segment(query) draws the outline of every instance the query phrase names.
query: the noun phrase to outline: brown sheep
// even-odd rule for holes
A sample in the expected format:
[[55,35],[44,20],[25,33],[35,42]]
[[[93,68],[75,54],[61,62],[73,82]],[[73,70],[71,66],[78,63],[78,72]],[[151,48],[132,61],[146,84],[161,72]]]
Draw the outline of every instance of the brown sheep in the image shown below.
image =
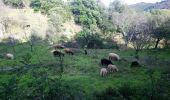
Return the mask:
[[106,76],[108,72],[106,68],[101,68],[100,74],[102,77]]
[[121,60],[120,59],[119,55],[118,55],[114,53],[109,53],[109,60],[117,61]]
[[59,56],[58,57],[64,56],[64,52],[63,54],[62,52],[58,50],[55,50],[53,51],[52,52],[55,57]]
[[109,72],[113,72],[111,73],[115,72],[118,72],[119,71],[117,67],[116,66],[116,65],[109,64],[107,68]]
[[66,54],[73,55],[74,55],[74,54],[73,50],[69,49],[70,48],[65,48],[64,50]]
[[6,53],[5,56],[6,59],[13,60],[14,59],[14,55],[10,53]]
[[132,61],[130,67],[132,68],[137,67],[141,67],[140,63],[137,61]]

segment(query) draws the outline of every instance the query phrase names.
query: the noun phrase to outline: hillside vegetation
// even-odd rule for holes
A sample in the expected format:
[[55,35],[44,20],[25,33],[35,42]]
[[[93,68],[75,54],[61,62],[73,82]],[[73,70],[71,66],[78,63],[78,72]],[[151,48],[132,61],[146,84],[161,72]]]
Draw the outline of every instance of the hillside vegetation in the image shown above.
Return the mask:
[[140,2],[142,3],[139,3],[135,4],[129,6],[132,8],[138,10],[143,11],[150,7],[154,5],[153,3],[148,3]]
[[[21,42],[27,41],[25,34],[29,39],[32,35],[36,35],[38,37],[45,39],[46,35],[52,34],[53,35],[57,34],[58,36],[54,39],[59,39],[59,37],[66,34],[69,38],[77,32],[81,31],[81,26],[79,26],[74,23],[74,19],[73,17],[71,18],[67,21],[64,20],[67,20],[62,18],[65,18],[61,16],[65,16],[61,14],[61,13],[57,15],[51,14],[42,14],[42,12],[34,10],[37,8],[32,8],[28,6],[32,4],[27,4],[30,2],[25,3],[26,1],[27,0],[23,1],[24,6],[20,8],[20,5],[12,6],[15,5],[15,2],[11,0],[11,3],[10,0],[5,2],[7,2],[8,3],[4,3],[8,5],[4,5],[1,1],[0,14],[1,14],[0,21],[1,21],[0,26],[0,36],[1,41],[4,39],[6,39],[12,35],[12,37]],[[48,11],[52,13],[58,10],[60,10],[60,8],[51,8],[52,10]],[[69,27],[70,25],[74,27],[76,28],[70,29]],[[57,22],[53,23],[56,18],[57,20]],[[11,6],[14,7],[16,8],[11,8]],[[31,27],[26,27],[28,25]],[[21,3],[21,0],[20,1]],[[18,9],[19,8],[21,9]]]
[[156,9],[170,9],[170,1],[168,0],[162,0],[161,2],[153,3],[145,3],[141,2],[143,3],[139,3],[132,5],[129,6],[131,7],[138,10],[145,11]]
[[[0,100],[170,100],[170,49],[170,9],[154,8],[147,10],[142,10],[150,7],[150,4],[141,3],[134,5],[135,9],[130,7],[119,0],[115,0],[107,7],[99,0],[1,0],[0,3]],[[156,3],[157,5],[170,2],[168,0]]]

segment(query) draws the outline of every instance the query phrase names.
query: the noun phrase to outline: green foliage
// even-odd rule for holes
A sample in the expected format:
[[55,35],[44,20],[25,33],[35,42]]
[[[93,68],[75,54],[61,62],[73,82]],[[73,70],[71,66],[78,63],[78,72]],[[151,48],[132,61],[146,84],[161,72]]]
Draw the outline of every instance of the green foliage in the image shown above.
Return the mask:
[[115,0],[109,5],[110,9],[109,7],[110,12],[115,12],[122,13],[126,10],[126,6],[119,0]]
[[63,3],[61,0],[31,0],[31,2],[30,7],[35,8],[33,9],[39,10],[43,13],[48,14],[50,14],[50,10],[55,9],[55,10],[58,9],[57,12],[58,10],[57,14],[60,10],[60,12],[59,14],[66,12],[62,10],[66,10],[67,8]]
[[84,29],[84,30],[76,34],[75,38],[78,43],[79,43],[82,48],[86,47],[89,48],[106,48],[104,49],[116,48],[117,50],[117,46],[116,43],[115,43],[109,38],[106,39],[101,37],[104,37],[102,36],[98,33],[96,32],[95,34],[94,32],[87,29]]
[[114,87],[114,89],[110,87],[101,92],[95,92],[94,94],[95,100],[100,100],[98,99],[103,100],[156,100],[154,99],[161,100],[165,100],[169,98],[167,95],[164,95],[168,92],[163,88],[167,86],[167,84],[165,81],[162,85],[162,81],[160,80],[154,83],[157,83],[154,85],[155,87],[153,92],[149,84],[145,84],[144,86],[133,87],[135,86],[130,85],[130,83],[126,83],[122,84],[122,86],[116,89]]
[[24,7],[23,0],[3,0],[4,4],[8,5],[19,8],[23,8]]
[[[98,5],[96,1],[92,0],[74,0],[71,5],[71,10],[75,18],[75,21],[76,23],[81,25],[85,27],[86,28],[90,28],[88,29],[92,28],[89,26],[94,25],[95,25],[102,30],[105,31],[107,30],[110,31],[113,29],[112,24],[110,24],[107,18],[107,16],[105,16],[104,11],[104,9],[99,5]],[[109,28],[112,27],[112,29]],[[111,26],[109,27],[106,26]]]
[[13,98],[14,93],[15,94],[17,87],[17,81],[16,77],[12,76],[11,77],[7,82],[1,83],[0,84],[0,98],[4,100],[8,100],[12,98]]
[[23,56],[21,61],[20,62],[25,65],[31,64],[31,60],[32,56],[30,53],[28,53],[24,56]]
[[37,10],[41,8],[41,4],[40,0],[31,0],[31,2],[30,7],[35,8],[33,9]]
[[87,46],[89,48],[102,48],[104,47],[103,44],[104,39],[111,39],[112,36],[115,31],[115,30],[112,23],[108,20],[108,16],[105,13],[105,11],[96,1],[92,0],[74,0],[71,4],[71,10],[74,16],[76,24],[82,25],[84,29],[83,30],[83,31],[76,34],[75,39],[80,43],[82,47]]
[[99,33],[93,32],[93,31],[88,29],[84,29],[84,31],[82,31],[77,34],[76,35],[75,39],[79,42],[77,43],[80,43],[81,47],[85,47],[86,46],[88,48],[102,48],[103,44],[101,36],[100,37]]

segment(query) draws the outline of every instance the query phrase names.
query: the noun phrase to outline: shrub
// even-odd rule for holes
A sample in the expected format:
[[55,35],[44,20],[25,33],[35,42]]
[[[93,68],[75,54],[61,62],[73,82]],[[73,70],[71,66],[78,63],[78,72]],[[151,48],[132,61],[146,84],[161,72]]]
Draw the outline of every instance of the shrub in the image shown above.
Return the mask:
[[18,8],[23,8],[24,6],[24,4],[22,0],[3,0],[4,4],[12,6]]
[[95,92],[94,95],[94,99],[99,100],[122,100],[122,99],[118,91],[116,90],[118,89],[108,88],[107,89],[101,92]]

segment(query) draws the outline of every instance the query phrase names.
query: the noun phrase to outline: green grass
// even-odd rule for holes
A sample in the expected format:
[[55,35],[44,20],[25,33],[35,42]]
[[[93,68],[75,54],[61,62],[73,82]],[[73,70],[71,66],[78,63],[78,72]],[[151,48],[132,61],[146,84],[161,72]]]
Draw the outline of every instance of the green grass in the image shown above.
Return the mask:
[[[121,86],[123,84],[128,82],[133,86],[139,86],[143,85],[147,82],[149,81],[149,77],[147,73],[147,66],[139,68],[131,69],[130,66],[130,62],[114,62],[120,70],[119,72],[112,75],[109,75],[105,77],[102,77],[99,75],[101,66],[100,63],[100,59],[104,57],[104,58],[108,58],[108,53],[113,52],[119,54],[121,58],[133,58],[133,56],[134,50],[120,51],[112,49],[99,49],[95,50],[92,49],[88,50],[89,55],[86,56],[82,53],[74,53],[76,54],[72,56],[68,55],[65,55],[64,60],[64,70],[62,78],[63,83],[68,84],[73,87],[74,87],[78,88],[82,90],[88,95],[90,95],[96,91],[102,91],[110,87],[117,88]],[[50,50],[47,45],[43,44],[39,44],[34,46],[34,50],[32,54],[30,51],[30,47],[26,44],[22,44],[15,47],[16,51],[14,60],[8,60],[1,58],[0,59],[0,68],[19,66],[23,66],[23,65],[20,61],[22,57],[29,53],[32,55],[31,62],[31,64],[39,64],[39,63],[43,66],[39,66],[31,67],[19,73],[15,72],[0,72],[0,84],[8,82],[10,78],[14,76],[18,76],[18,85],[24,92],[29,91],[26,89],[32,89],[29,85],[30,83],[35,81],[35,77],[32,76],[32,73],[39,73],[41,76],[41,73],[45,72],[51,79],[55,79],[59,74],[59,58],[55,58],[51,53]],[[154,57],[156,53],[158,53],[157,55],[159,59],[157,60],[166,59],[166,60],[170,59],[170,54],[168,50],[164,51],[163,50],[159,51],[155,51],[153,52],[145,50],[140,52],[140,56],[141,58],[149,55]],[[160,72],[165,69],[163,68],[167,68],[166,64],[165,66],[153,65],[154,67],[155,73],[155,77],[160,78]],[[1,54],[3,54],[7,52],[9,52],[13,53],[12,48],[7,46],[1,46],[0,48]],[[161,69],[161,70],[158,70],[158,68]]]

